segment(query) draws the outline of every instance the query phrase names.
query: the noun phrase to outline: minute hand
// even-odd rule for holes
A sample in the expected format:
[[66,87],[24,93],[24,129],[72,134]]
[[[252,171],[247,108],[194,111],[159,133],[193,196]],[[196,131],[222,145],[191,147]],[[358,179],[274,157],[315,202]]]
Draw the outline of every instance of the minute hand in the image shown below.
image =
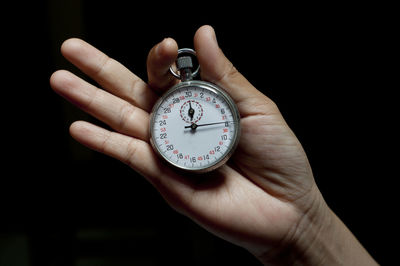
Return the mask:
[[[196,127],[206,126],[220,124],[226,123],[230,123],[234,121],[225,121],[223,122],[219,122],[211,123],[196,125]],[[185,126],[185,128],[193,128],[193,124],[189,126]]]

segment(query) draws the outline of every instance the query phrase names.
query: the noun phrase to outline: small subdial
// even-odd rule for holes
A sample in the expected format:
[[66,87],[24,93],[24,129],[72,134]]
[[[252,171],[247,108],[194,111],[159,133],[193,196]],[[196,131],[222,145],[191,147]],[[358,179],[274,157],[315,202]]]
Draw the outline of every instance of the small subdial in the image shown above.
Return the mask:
[[201,118],[203,114],[203,109],[199,102],[198,102],[194,100],[190,100],[183,103],[183,104],[180,109],[180,115],[183,120],[188,123],[197,123]]

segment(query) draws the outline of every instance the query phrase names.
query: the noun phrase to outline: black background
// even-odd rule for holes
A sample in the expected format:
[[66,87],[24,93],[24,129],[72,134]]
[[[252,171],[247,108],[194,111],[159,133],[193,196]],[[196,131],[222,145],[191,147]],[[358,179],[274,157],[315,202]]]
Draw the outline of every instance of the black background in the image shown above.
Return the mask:
[[[74,141],[68,134],[68,127],[73,121],[82,119],[102,125],[51,91],[48,81],[51,73],[58,69],[67,69],[87,78],[59,55],[59,46],[68,37],[80,37],[124,64],[146,81],[146,57],[150,48],[165,37],[175,37],[180,47],[192,47],[193,34],[200,25],[209,24],[215,28],[219,44],[229,59],[253,84],[276,102],[287,121],[302,143],[309,157],[317,183],[329,205],[379,263],[384,264],[391,262],[393,241],[399,231],[394,227],[396,220],[395,193],[389,191],[398,177],[394,161],[399,156],[387,152],[396,150],[391,132],[396,120],[389,117],[394,114],[391,92],[399,88],[385,83],[391,74],[381,58],[390,58],[388,34],[391,17],[378,7],[357,5],[351,6],[288,5],[279,7],[263,4],[253,5],[249,2],[224,4],[200,2],[165,2],[161,3],[125,1],[20,1],[3,8],[2,56],[3,60],[2,89],[2,173],[0,179],[0,265],[18,265],[15,261],[26,261],[33,265],[259,265],[258,261],[244,250],[214,236],[171,209],[145,180],[121,163],[87,149]],[[22,239],[23,246],[12,243],[15,239]]]

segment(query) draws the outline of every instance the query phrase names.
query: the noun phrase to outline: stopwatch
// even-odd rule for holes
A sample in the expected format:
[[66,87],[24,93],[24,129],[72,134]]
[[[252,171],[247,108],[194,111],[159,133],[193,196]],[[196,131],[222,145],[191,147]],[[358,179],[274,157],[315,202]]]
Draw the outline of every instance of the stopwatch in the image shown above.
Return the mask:
[[199,72],[200,66],[193,72],[192,56],[196,55],[195,51],[188,48],[178,49],[178,57],[175,63],[180,75],[170,66],[170,72],[177,78],[181,79],[181,82],[171,88],[161,96],[152,109],[150,121],[150,141],[153,148],[158,155],[169,164],[175,167],[189,172],[202,173],[209,172],[223,165],[233,153],[238,144],[240,136],[240,116],[237,106],[231,98],[223,89],[212,83],[193,79]]

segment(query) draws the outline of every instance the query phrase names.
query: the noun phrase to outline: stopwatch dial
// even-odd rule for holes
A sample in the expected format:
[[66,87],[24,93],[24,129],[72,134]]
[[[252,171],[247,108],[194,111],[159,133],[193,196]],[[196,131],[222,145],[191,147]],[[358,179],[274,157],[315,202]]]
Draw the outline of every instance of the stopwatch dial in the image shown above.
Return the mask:
[[214,89],[208,89],[207,86],[179,86],[165,95],[163,99],[156,105],[152,115],[151,126],[152,143],[158,153],[170,163],[182,169],[200,171],[211,169],[230,155],[237,143],[239,136],[239,116],[237,110],[229,96]]
[[188,100],[181,105],[180,111],[180,115],[183,120],[184,121],[188,123],[198,123],[198,122],[201,118],[203,114],[203,109],[201,105],[198,101],[192,100]]

